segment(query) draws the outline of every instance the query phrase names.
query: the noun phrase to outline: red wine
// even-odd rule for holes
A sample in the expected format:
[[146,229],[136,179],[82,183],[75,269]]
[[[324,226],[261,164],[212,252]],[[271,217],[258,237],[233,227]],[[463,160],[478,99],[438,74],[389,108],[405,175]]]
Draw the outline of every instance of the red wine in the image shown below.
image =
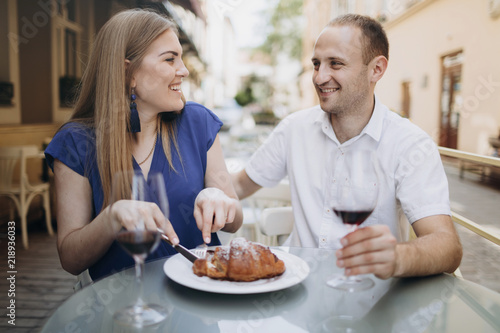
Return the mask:
[[158,244],[160,238],[160,234],[158,232],[149,230],[143,230],[139,231],[135,230],[136,231],[128,231],[122,232],[117,235],[117,240],[129,254],[133,255],[146,254],[150,253]]
[[343,223],[346,224],[355,225],[359,225],[365,221],[369,216],[372,212],[374,210],[360,211],[350,211],[338,210],[334,209],[334,211],[337,215],[341,217]]

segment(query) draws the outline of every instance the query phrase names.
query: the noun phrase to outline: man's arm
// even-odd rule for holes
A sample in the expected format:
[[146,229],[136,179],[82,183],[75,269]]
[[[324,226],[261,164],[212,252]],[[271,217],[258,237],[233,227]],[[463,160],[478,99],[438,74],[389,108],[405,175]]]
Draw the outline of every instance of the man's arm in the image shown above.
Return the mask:
[[406,243],[399,244],[397,247],[397,254],[399,257],[397,261],[395,276],[406,276],[429,275],[445,272],[452,273],[459,267],[462,257],[462,246],[450,215],[436,215],[421,219],[413,223],[413,227],[418,238]]
[[386,225],[378,225],[361,228],[345,236],[341,241],[344,247],[337,251],[337,266],[346,268],[346,275],[353,275],[373,273],[379,278],[421,276],[437,274],[444,272],[452,273],[459,266],[462,256],[462,247],[450,216],[446,215],[436,215],[421,219],[413,223],[413,227],[418,238],[408,242],[396,244],[396,240]]
[[247,174],[244,169],[239,172],[231,175],[232,182],[236,192],[240,200],[244,199],[248,197],[257,191],[262,187],[254,182]]

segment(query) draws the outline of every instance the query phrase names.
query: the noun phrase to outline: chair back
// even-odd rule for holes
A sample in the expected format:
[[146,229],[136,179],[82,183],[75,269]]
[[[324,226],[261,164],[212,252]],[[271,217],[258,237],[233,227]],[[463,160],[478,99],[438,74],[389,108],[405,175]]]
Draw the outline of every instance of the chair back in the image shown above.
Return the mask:
[[[53,235],[52,221],[50,210],[50,184],[45,182],[34,184],[30,184],[27,170],[27,158],[41,158],[42,156],[36,146],[32,145],[24,146],[0,147],[0,195],[9,197],[14,204],[19,214],[23,245],[26,250],[28,247],[28,224],[27,217],[29,208],[34,196],[41,195],[43,199],[43,207],[48,234]],[[11,205],[10,217],[13,221],[13,208]],[[19,176],[19,182],[14,178]]]
[[21,186],[23,188],[29,185],[26,169],[26,159],[28,156],[37,154],[38,150],[36,146],[32,145],[25,146],[0,147],[0,191],[10,191],[13,187],[19,185],[13,182],[16,169],[18,167]]
[[77,276],[77,281],[73,287],[74,292],[76,292],[80,290],[88,285],[93,284],[93,281],[89,273],[88,269],[78,275]]
[[272,245],[282,245],[283,243],[293,230],[294,224],[294,219],[292,207],[287,206],[285,207],[279,207],[267,208],[262,211],[261,218],[259,224],[260,231],[267,236],[272,237],[273,243]]
[[[269,235],[268,238],[261,228],[262,228],[262,212],[267,208],[291,206],[291,196],[290,187],[288,181],[282,181],[277,186],[270,188],[263,187],[256,192],[251,196],[244,200],[244,205],[243,209],[244,213],[244,226],[250,224],[254,226],[256,241],[269,245],[274,245],[277,241],[277,235]],[[248,209],[246,209],[245,204],[249,205]]]
[[265,208],[273,207],[290,206],[291,204],[291,195],[289,183],[286,181],[281,181],[277,186],[270,188],[263,187],[248,198],[253,208],[261,210]]

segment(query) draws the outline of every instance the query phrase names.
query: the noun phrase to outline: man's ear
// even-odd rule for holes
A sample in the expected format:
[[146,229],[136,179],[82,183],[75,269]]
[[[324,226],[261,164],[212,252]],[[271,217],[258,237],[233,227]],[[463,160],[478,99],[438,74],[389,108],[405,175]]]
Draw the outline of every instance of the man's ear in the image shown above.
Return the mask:
[[388,61],[386,57],[381,55],[376,57],[370,62],[371,74],[371,82],[375,83],[382,78],[386,70],[388,65]]

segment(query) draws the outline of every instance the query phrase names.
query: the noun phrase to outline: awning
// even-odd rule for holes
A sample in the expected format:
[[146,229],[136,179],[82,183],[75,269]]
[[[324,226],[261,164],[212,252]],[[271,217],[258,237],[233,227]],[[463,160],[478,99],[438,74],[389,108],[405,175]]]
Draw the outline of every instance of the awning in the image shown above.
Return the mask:
[[200,4],[198,0],[169,0],[169,1],[182,7],[187,10],[191,11],[192,12],[197,16],[204,21],[205,21],[205,16],[202,11]]
[[[177,3],[179,1],[158,1],[152,0],[146,1],[142,0],[138,0],[138,6],[144,8],[150,8],[170,17],[177,23],[179,34],[179,41],[183,47],[183,51],[184,55],[191,54],[199,58],[200,58],[199,52],[194,44],[191,39],[185,31],[182,26],[183,26],[182,22],[176,13],[172,5],[173,3]],[[199,8],[200,8],[199,4],[197,0],[183,0],[182,2],[191,3],[195,1]],[[182,8],[189,9],[184,7]]]

